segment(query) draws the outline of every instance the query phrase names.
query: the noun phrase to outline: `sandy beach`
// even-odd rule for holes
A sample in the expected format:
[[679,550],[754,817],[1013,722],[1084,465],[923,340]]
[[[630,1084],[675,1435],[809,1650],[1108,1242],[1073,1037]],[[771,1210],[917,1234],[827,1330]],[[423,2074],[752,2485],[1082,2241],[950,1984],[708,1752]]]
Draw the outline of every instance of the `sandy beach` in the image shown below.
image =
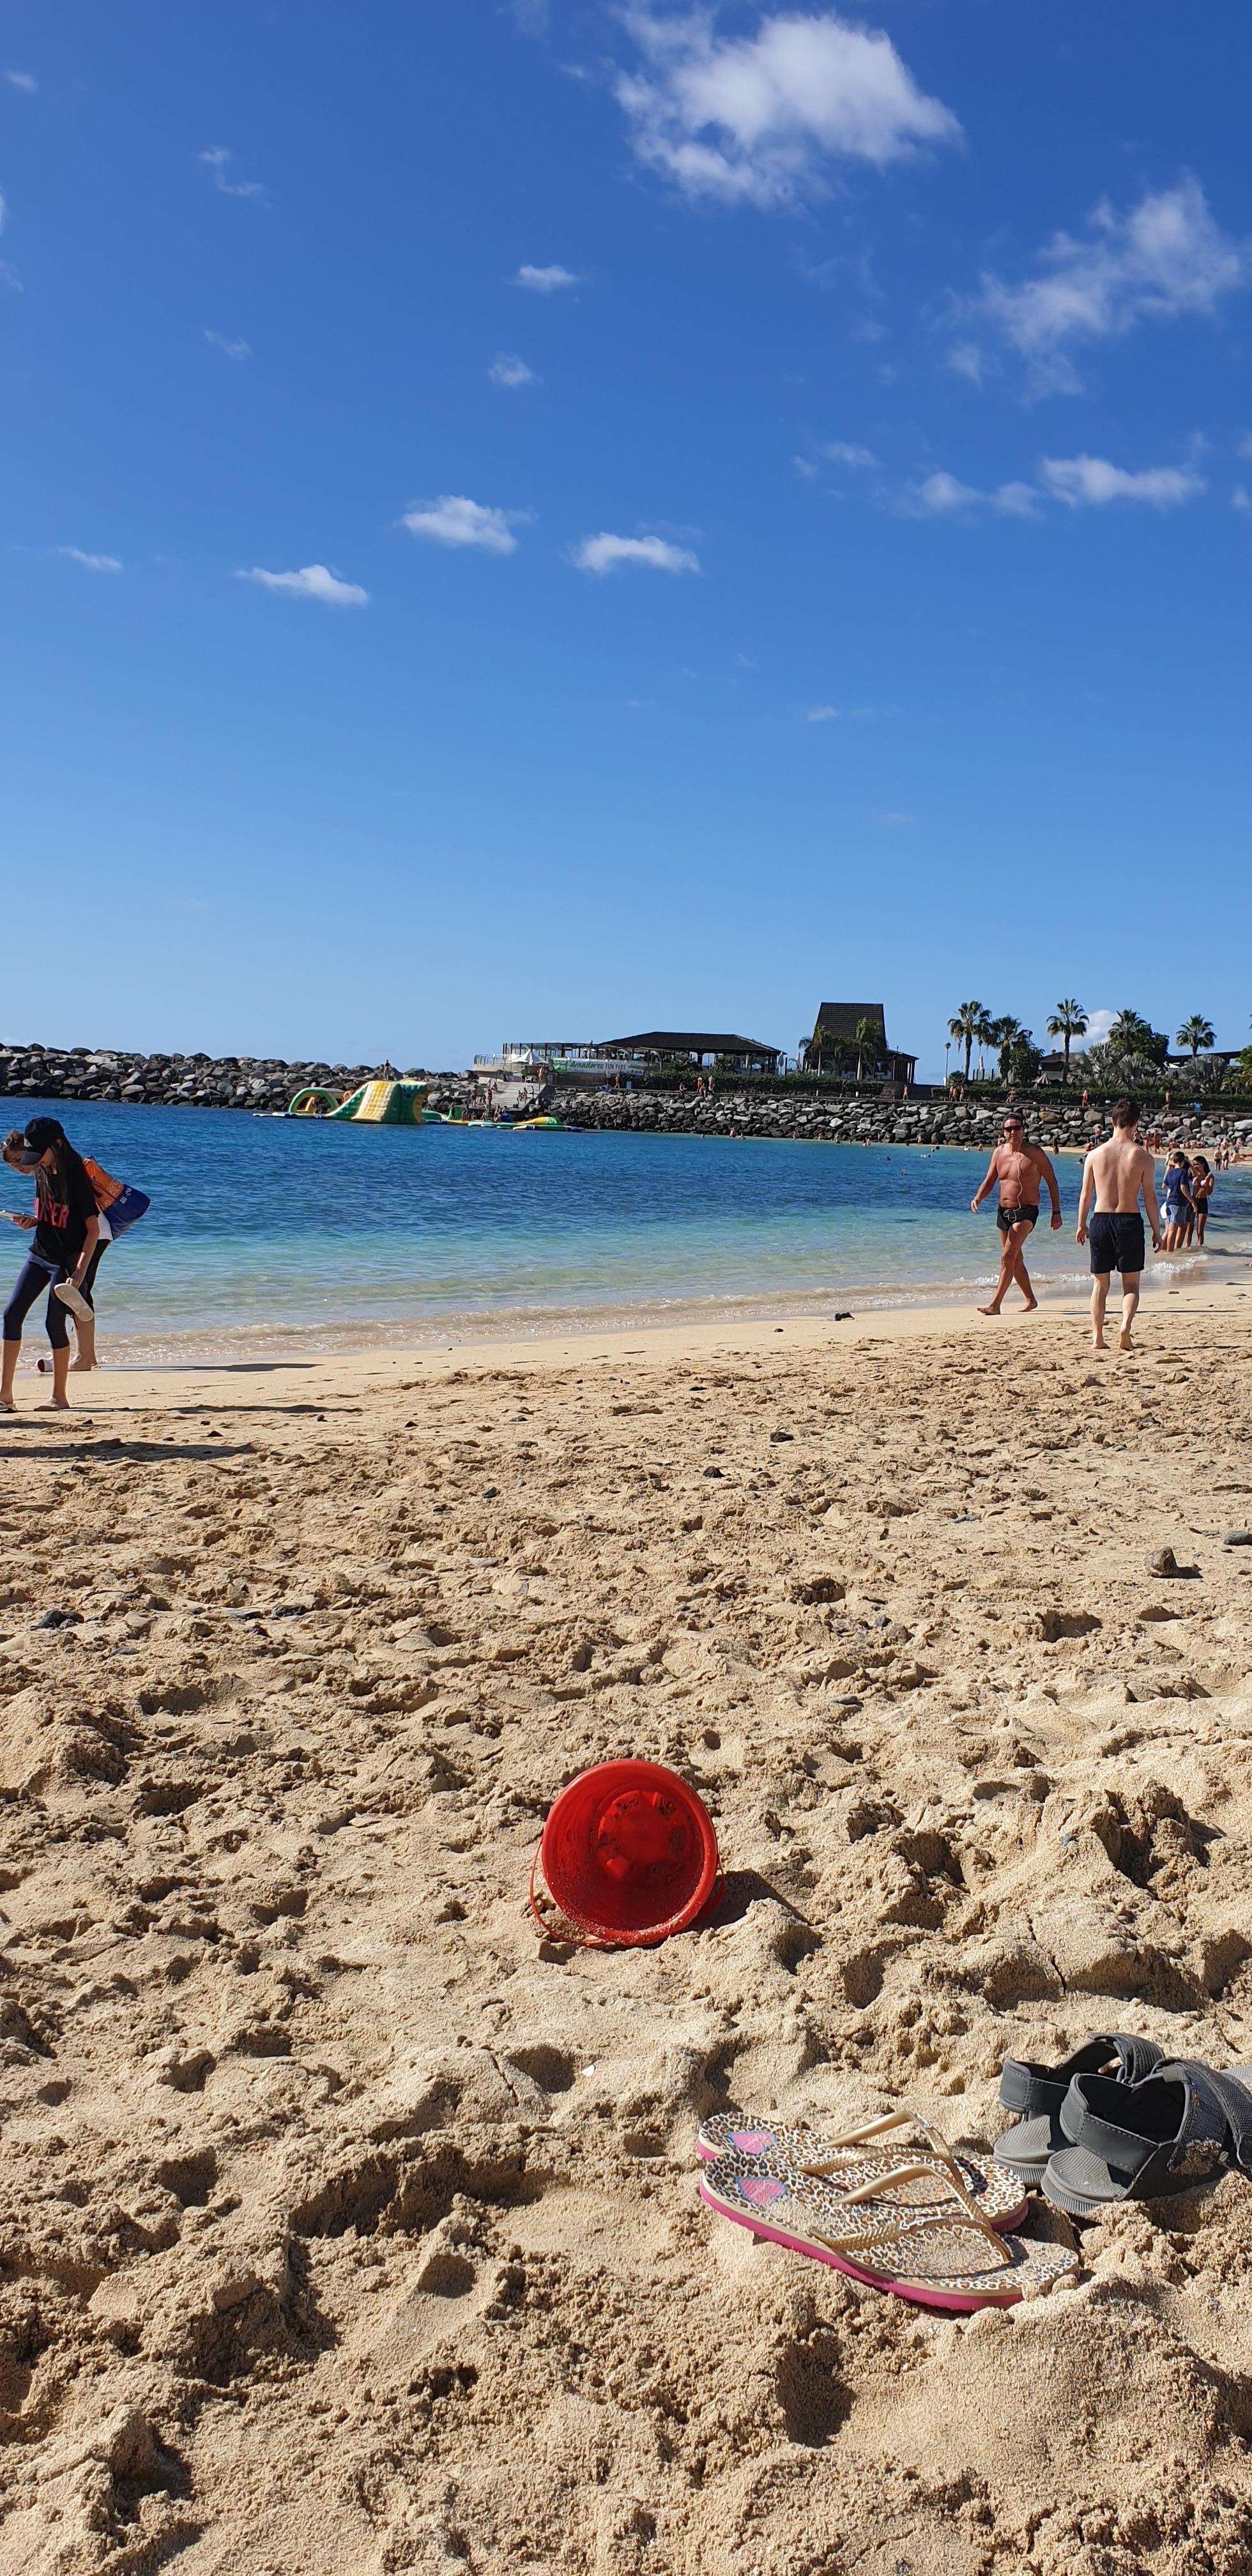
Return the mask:
[[[904,1313],[146,1375],[75,1381],[76,1413],[3,1423],[3,1866],[2,2576],[515,2576],[1244,2576],[1252,2561],[1252,2183],[1236,2175],[1166,2206],[1131,2205],[1077,2236],[1044,2211],[1032,2225],[1082,2246],[1078,2287],[965,2322],[928,2315],[726,2227],[695,2196],[694,2127],[717,2106],[849,2120],[908,2101],[959,2142],[991,2142],[1002,2058],[1058,2059],[1093,2030],[1130,2029],[1221,2067],[1252,2061],[1252,1551],[1223,1541],[1252,1522],[1252,1299],[1229,1285],[1154,1299],[1134,1358],[1091,1358],[1076,1298],[1003,1323]],[[677,1766],[713,1809],[729,1880],[719,1916],[653,1952],[596,1954],[540,1941],[524,1903],[532,1851],[552,1797],[582,1767],[629,1751]]]

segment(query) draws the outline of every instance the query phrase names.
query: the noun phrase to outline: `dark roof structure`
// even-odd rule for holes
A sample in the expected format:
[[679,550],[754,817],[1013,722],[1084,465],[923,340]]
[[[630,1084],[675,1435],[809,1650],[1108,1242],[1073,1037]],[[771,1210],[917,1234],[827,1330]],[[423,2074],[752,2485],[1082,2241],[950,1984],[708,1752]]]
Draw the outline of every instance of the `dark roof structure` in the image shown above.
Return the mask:
[[880,1002],[822,1002],[807,1051],[808,1061],[822,1064],[827,1051],[841,1050],[862,1057],[862,1042],[857,1039],[858,1023],[867,1022],[873,1034],[863,1054],[883,1074],[895,1082],[912,1083],[916,1074],[916,1057],[889,1047],[886,1035],[884,1005]]
[[822,1002],[814,1026],[824,1028],[829,1042],[839,1040],[855,1045],[857,1024],[863,1019],[868,1021],[879,1031],[882,1045],[886,1047],[885,1014],[882,1002]]
[[664,1031],[653,1031],[598,1042],[598,1052],[608,1055],[653,1054],[665,1057],[712,1055],[748,1059],[775,1060],[780,1051],[765,1043],[734,1034]]

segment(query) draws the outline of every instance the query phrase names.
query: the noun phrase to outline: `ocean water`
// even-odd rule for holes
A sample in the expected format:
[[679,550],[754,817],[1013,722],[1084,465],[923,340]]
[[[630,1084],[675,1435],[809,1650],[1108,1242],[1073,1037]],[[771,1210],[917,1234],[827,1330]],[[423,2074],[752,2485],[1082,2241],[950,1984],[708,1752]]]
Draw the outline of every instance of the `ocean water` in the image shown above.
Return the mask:
[[[453,1128],[377,1129],[204,1110],[0,1100],[5,1128],[50,1108],[82,1151],[152,1196],[152,1212],[106,1256],[96,1294],[102,1355],[115,1364],[229,1359],[548,1333],[622,1321],[638,1325],[950,1301],[985,1295],[998,1267],[994,1214],[968,1212],[986,1160],[972,1151]],[[1151,1265],[1151,1286],[1225,1276],[1252,1290],[1252,1165],[1218,1177],[1207,1252]],[[1087,1256],[1073,1241],[1080,1163],[1058,1158],[1066,1228],[1054,1236],[1042,1217],[1027,1256],[1042,1293],[1087,1280]],[[29,1183],[4,1168],[0,1207],[29,1207]],[[14,1277],[23,1254],[20,1234],[4,1228],[0,1243]],[[32,1354],[45,1347],[38,1309],[26,1328]]]

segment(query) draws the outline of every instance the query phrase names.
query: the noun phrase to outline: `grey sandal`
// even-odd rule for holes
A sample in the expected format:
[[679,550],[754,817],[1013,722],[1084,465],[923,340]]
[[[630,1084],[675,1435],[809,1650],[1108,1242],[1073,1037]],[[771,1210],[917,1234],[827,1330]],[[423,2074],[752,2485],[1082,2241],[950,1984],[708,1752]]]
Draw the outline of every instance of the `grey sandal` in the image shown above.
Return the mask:
[[1153,2200],[1191,2190],[1233,2166],[1252,2178],[1252,2066],[1218,2073],[1197,2060],[1165,2063],[1157,2073],[1133,2086],[1090,2073],[1075,2077],[1066,2105],[1065,2129],[1072,2142],[1051,2157],[1043,2181],[1044,2196],[1056,2207],[1075,2217],[1095,2217],[1125,2199]]
[[1002,2109],[1018,2114],[1016,2125],[1005,2132],[994,2146],[993,2159],[1028,2187],[1041,2185],[1051,2156],[1072,2142],[1074,2132],[1066,2125],[1065,2108],[1073,2079],[1117,2068],[1124,2083],[1137,2085],[1161,2064],[1165,2052],[1154,2043],[1126,2033],[1096,2034],[1055,2069],[1009,2058],[1002,2069],[999,2098]]

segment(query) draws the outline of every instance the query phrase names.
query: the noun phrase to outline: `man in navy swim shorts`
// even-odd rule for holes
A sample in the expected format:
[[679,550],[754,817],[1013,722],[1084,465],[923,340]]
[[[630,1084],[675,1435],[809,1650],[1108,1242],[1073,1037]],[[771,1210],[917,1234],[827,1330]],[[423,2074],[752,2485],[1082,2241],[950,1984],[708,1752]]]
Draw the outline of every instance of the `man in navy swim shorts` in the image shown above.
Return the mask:
[[1139,1305],[1140,1279],[1146,1256],[1144,1217],[1138,1212],[1141,1197],[1156,1253],[1161,1247],[1157,1224],[1154,1159],[1138,1139],[1139,1104],[1129,1099],[1117,1102],[1112,1112],[1113,1136],[1089,1152],[1084,1167],[1076,1241],[1090,1243],[1092,1348],[1104,1351],[1104,1325],[1111,1274],[1115,1269],[1122,1277],[1123,1306],[1118,1348],[1124,1352],[1132,1349],[1131,1328]]

